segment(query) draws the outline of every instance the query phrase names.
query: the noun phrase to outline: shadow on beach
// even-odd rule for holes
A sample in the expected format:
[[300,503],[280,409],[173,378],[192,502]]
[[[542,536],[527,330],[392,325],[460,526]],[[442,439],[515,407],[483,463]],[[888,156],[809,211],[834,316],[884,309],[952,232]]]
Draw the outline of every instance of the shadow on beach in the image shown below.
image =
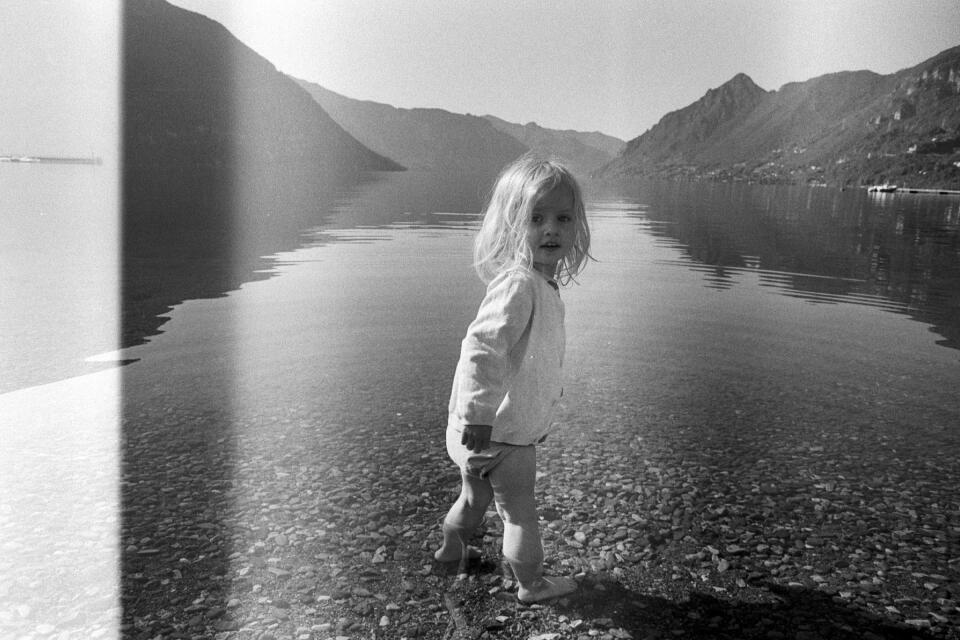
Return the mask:
[[681,636],[685,638],[792,638],[813,640],[920,639],[936,637],[921,630],[904,625],[894,625],[874,615],[840,603],[827,594],[804,588],[790,588],[770,583],[755,584],[768,595],[767,602],[747,602],[724,599],[700,591],[675,599],[653,596],[635,591],[617,582],[596,581],[583,583],[579,592],[557,607],[557,612],[573,619],[590,619],[596,625],[610,629],[625,629],[635,638],[660,638]]

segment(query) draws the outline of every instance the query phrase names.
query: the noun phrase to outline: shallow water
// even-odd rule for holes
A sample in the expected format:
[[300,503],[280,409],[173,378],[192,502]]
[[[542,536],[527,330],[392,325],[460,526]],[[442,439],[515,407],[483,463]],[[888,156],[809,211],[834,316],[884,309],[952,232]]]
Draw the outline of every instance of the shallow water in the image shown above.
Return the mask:
[[[860,192],[715,185],[660,184],[630,187],[589,197],[595,261],[563,295],[567,307],[566,393],[541,462],[554,500],[574,489],[578,464],[601,457],[609,477],[619,474],[657,488],[660,471],[680,470],[683,480],[726,504],[760,486],[792,498],[818,486],[838,486],[868,505],[849,514],[886,533],[911,516],[939,535],[954,536],[959,413],[957,329],[958,213],[957,200],[913,197],[873,200]],[[447,469],[441,437],[449,385],[460,339],[484,291],[469,265],[470,241],[478,222],[479,193],[425,193],[429,175],[394,175],[363,186],[320,213],[325,223],[303,235],[303,246],[271,256],[269,274],[249,274],[250,281],[218,298],[189,300],[173,308],[159,335],[109,358],[135,361],[122,369],[121,434],[113,433],[97,416],[80,432],[72,422],[95,405],[109,411],[117,396],[69,381],[6,394],[0,408],[26,422],[33,407],[51,408],[43,433],[70,432],[100,440],[94,455],[77,457],[72,443],[17,453],[6,466],[24,488],[53,486],[65,513],[54,516],[73,522],[69,504],[96,504],[95,514],[122,512],[120,548],[140,544],[144,532],[162,547],[197,525],[237,533],[259,525],[255,508],[239,523],[218,512],[218,495],[227,490],[242,505],[285,499],[264,494],[267,478],[284,478],[290,461],[383,465],[397,447],[430,468]],[[23,536],[17,585],[60,570],[55,554],[71,553],[77,542],[69,532],[46,547],[29,538],[32,527],[52,518],[25,500],[6,507]],[[68,217],[45,236],[41,224],[33,237],[50,241],[35,251],[21,242],[4,245],[23,282],[43,282],[44,263],[60,253],[56,242],[73,242]],[[48,333],[71,316],[54,298],[36,297],[19,312],[35,320],[32,331],[45,338],[40,365],[77,352]],[[125,473],[119,496],[110,495],[120,478],[100,473],[96,487],[66,491],[77,476],[117,466],[110,443],[120,434]],[[328,445],[350,436],[370,444],[373,459],[344,458]],[[144,506],[174,486],[190,495],[170,517],[169,505]],[[229,541],[222,550],[204,561],[229,565]],[[89,592],[111,617],[116,614],[99,601],[114,585]],[[55,597],[24,589],[20,600]],[[74,265],[94,259],[80,251]],[[95,319],[71,327],[76,333]],[[583,487],[587,501],[596,487]]]
[[[938,328],[922,319],[949,315],[930,300],[950,299],[954,291],[937,292],[934,285],[955,273],[955,267],[934,274],[916,263],[931,259],[928,239],[922,255],[902,259],[927,280],[914,282],[894,267],[901,256],[877,267],[874,254],[904,252],[902,245],[864,247],[849,255],[834,247],[861,246],[848,226],[826,231],[817,225],[837,210],[806,221],[803,205],[794,217],[792,239],[768,221],[764,234],[736,234],[713,220],[691,228],[700,201],[662,192],[592,198],[590,206],[594,258],[576,284],[564,290],[568,329],[567,388],[559,419],[573,428],[631,428],[631,414],[686,415],[706,429],[761,412],[788,420],[816,413],[829,429],[869,431],[870,420],[892,422],[919,442],[957,423],[960,411],[954,388],[960,380],[960,354]],[[403,415],[418,423],[441,422],[460,338],[483,293],[469,265],[470,240],[478,220],[474,213],[395,212],[398,221],[337,229],[337,220],[356,220],[366,205],[362,196],[335,211],[328,229],[318,229],[302,248],[277,255],[273,278],[249,283],[221,299],[188,302],[173,311],[165,333],[123,355],[141,360],[127,371],[127,380],[162,379],[162,387],[207,390],[217,386],[236,415],[261,414],[268,405],[306,406],[330,417],[319,428],[342,429]],[[879,215],[880,222],[859,234],[875,238],[884,224],[898,226],[897,217],[926,216],[863,200],[863,194],[836,193],[834,204],[850,199],[864,210],[841,216],[846,220]],[[745,188],[724,201],[761,203],[756,212],[728,211],[729,224],[763,226],[773,194]],[[809,244],[811,235],[830,239],[813,268],[801,271],[803,257],[772,249]],[[933,208],[945,207],[948,221],[956,203],[939,200]],[[709,261],[695,246],[713,247]]]

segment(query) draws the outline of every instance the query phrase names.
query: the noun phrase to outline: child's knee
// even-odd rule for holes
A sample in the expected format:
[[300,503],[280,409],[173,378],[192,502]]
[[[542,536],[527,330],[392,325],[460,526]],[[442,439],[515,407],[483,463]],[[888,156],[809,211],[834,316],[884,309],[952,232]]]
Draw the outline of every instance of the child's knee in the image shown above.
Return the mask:
[[465,478],[461,490],[461,496],[463,501],[471,508],[485,509],[494,497],[493,490],[487,481],[476,479],[469,480]]
[[538,521],[538,517],[535,500],[532,496],[528,498],[526,496],[518,497],[511,497],[497,496],[497,505],[499,514],[505,523],[526,527],[532,525],[537,525]]

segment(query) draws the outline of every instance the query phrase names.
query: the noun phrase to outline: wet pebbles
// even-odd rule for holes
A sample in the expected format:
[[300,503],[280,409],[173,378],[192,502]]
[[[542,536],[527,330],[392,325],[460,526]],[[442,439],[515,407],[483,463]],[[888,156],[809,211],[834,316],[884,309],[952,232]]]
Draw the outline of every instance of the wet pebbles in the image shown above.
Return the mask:
[[960,509],[953,487],[957,462],[932,450],[919,457],[906,440],[893,456],[891,442],[867,444],[843,436],[809,435],[798,424],[755,424],[753,430],[709,431],[692,416],[639,414],[629,433],[615,424],[565,422],[540,450],[539,494],[543,535],[550,571],[578,577],[579,593],[548,605],[519,606],[512,577],[499,566],[500,523],[493,511],[477,540],[485,559],[465,567],[437,567],[429,555],[439,542],[438,524],[457,493],[457,477],[444,453],[436,417],[393,415],[374,427],[355,424],[341,430],[327,428],[303,406],[236,419],[174,408],[163,425],[128,440],[123,532],[123,635],[132,638],[492,638],[959,638],[960,617]]

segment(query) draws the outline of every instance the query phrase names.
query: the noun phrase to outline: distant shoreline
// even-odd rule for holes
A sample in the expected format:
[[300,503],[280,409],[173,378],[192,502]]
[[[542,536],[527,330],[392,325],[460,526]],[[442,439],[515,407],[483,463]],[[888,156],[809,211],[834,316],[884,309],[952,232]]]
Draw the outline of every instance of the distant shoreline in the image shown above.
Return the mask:
[[17,163],[46,163],[69,164],[78,164],[101,165],[103,160],[99,156],[81,157],[59,157],[37,156],[19,156],[5,155],[0,157],[0,162]]
[[935,188],[925,188],[899,187],[895,185],[884,184],[867,187],[867,191],[872,194],[879,194],[883,195],[894,194],[917,194],[940,195],[960,195],[960,190],[955,189]]

